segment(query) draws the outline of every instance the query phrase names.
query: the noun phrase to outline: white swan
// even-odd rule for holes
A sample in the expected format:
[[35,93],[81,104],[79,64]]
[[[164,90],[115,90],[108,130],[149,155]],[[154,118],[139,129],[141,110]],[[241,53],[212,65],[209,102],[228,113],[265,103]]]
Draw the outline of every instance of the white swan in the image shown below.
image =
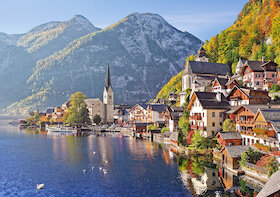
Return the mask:
[[108,160],[106,160],[105,163],[108,163]]
[[102,167],[100,167],[99,170],[100,172],[102,169]]
[[107,174],[107,170],[105,169],[103,169],[103,173],[106,174]]
[[37,184],[37,190],[40,190],[44,188],[44,184]]
[[93,150],[93,154],[96,154],[95,150],[94,152]]
[[84,175],[86,172],[85,168],[83,171]]
[[94,166],[92,166],[92,170],[94,170]]

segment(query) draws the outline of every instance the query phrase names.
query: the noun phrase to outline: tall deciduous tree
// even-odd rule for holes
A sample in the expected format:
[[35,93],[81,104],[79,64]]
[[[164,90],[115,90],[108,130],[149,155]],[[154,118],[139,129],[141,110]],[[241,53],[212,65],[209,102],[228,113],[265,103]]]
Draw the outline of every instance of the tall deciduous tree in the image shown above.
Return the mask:
[[65,115],[64,120],[65,118],[65,122],[72,124],[90,124],[91,122],[89,116],[89,112],[86,105],[85,101],[86,97],[82,92],[77,92],[73,94],[70,99],[70,105],[69,109]]
[[233,123],[230,119],[226,119],[223,123],[223,131],[226,132],[235,131],[236,130],[236,126],[235,123]]

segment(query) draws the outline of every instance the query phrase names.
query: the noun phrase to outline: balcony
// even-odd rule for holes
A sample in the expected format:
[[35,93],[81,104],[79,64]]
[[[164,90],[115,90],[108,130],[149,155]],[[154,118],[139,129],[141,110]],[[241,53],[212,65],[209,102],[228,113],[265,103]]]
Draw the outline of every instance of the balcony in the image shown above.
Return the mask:
[[241,120],[237,120],[236,123],[239,124],[252,125],[255,123],[253,121]]
[[204,126],[190,125],[190,128],[193,130],[204,130]]
[[202,120],[202,117],[200,115],[196,115],[194,116],[190,116],[190,119],[193,120]]
[[242,100],[241,96],[237,96],[235,97],[230,97],[230,99],[231,101],[235,101]]
[[245,130],[241,129],[238,131],[242,134],[253,136],[254,136],[254,134],[253,130],[249,129],[251,130]]

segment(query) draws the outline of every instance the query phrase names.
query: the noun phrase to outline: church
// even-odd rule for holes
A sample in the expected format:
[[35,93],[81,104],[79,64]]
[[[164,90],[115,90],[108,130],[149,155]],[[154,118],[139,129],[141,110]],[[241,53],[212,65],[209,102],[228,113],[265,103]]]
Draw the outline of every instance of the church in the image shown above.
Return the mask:
[[229,65],[228,64],[216,63],[209,62],[209,57],[205,50],[201,45],[201,47],[198,51],[198,53],[195,58],[195,61],[188,61],[185,68],[184,72],[182,76],[182,91],[179,93],[180,97],[180,104],[182,107],[185,102],[186,94],[185,90],[189,88],[193,90],[191,91],[207,92],[210,87],[211,82],[216,78],[226,79],[227,75],[231,74],[231,70]]
[[85,104],[86,102],[89,112],[89,116],[92,121],[92,123],[95,116],[95,115],[99,115],[101,119],[101,123],[105,124],[108,123],[113,123],[114,121],[114,101],[113,90],[111,84],[110,72],[109,68],[109,64],[108,63],[107,69],[106,80],[103,92],[103,103],[99,98],[85,99]]

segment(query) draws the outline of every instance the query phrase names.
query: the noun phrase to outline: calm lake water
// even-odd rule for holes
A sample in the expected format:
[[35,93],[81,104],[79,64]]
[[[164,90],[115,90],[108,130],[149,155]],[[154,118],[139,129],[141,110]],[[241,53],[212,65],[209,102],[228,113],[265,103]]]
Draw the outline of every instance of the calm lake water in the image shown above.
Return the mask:
[[[76,137],[72,136],[51,136],[37,131],[19,130],[18,127],[9,126],[8,121],[0,117],[0,196],[114,196],[233,196],[223,193],[227,190],[228,194],[236,190],[240,185],[239,177],[237,177],[230,172],[215,165],[212,161],[212,156],[205,156],[179,157],[172,152],[168,146],[161,144],[143,140],[137,140],[129,137],[125,137],[120,134],[107,134],[103,136]],[[45,183],[45,188],[37,193],[36,188],[36,183]],[[107,170],[107,175],[99,170],[100,167]],[[254,191],[247,186],[245,193]],[[82,173],[85,168],[86,172]]]
[[[28,131],[20,131],[17,127],[9,126],[7,120],[0,120],[0,196],[107,196],[192,196],[192,195],[183,181],[177,166],[177,157],[162,145],[141,140],[137,140],[117,134],[102,136],[77,137],[69,136],[51,136],[44,134]],[[45,183],[44,189],[36,193],[36,183]],[[105,168],[108,174],[99,171],[100,167]],[[85,173],[81,172],[85,169]]]

